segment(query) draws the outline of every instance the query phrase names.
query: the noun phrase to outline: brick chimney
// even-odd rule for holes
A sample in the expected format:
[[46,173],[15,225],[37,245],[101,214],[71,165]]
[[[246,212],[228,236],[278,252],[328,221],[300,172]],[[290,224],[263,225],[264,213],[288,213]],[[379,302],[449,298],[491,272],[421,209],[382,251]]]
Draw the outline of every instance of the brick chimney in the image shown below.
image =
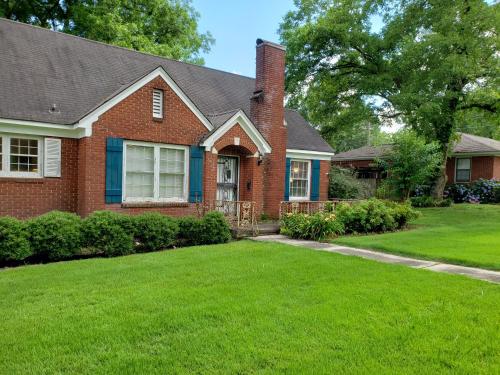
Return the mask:
[[256,53],[256,71],[255,90],[251,100],[251,114],[252,120],[271,146],[272,152],[264,157],[264,212],[273,217],[278,217],[280,202],[284,199],[287,133],[287,129],[284,124],[284,82],[285,60],[285,48],[280,45],[257,38]]

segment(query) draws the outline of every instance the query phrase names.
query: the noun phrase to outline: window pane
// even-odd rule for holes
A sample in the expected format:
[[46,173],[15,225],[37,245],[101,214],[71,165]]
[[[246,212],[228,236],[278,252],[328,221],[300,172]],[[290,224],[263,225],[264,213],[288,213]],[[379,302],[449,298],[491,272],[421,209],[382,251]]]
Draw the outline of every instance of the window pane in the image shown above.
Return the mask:
[[309,180],[308,182],[309,173],[308,169],[310,164],[306,161],[300,161],[292,160],[290,166],[290,189],[289,196],[295,198],[301,198],[308,199],[308,194]]
[[128,145],[126,153],[126,197],[143,198],[154,198],[154,147]]
[[160,174],[160,185],[159,192],[160,198],[173,198],[180,199],[184,198],[184,176],[182,175],[163,174]]
[[38,155],[39,149],[38,144],[38,140],[18,138],[10,138],[10,172],[38,172]]
[[160,165],[159,198],[182,199],[184,198],[184,170],[185,166],[184,157],[185,157],[184,150],[161,148],[160,151]]
[[470,159],[457,159],[457,169],[470,169]]
[[468,182],[470,179],[470,171],[468,170],[459,170],[457,169],[456,177],[456,181],[459,182]]

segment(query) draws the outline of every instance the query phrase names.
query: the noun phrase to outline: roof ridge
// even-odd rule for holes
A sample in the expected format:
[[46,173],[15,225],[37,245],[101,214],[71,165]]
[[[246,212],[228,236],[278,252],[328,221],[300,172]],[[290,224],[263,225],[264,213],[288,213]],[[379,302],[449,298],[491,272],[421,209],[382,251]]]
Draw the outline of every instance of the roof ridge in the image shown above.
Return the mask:
[[40,26],[0,17],[0,22],[3,21],[32,28],[65,36],[78,39],[87,42],[105,46],[121,50],[128,52],[140,54],[157,58],[169,61],[206,69],[215,71],[251,80],[255,80],[255,78],[222,70],[202,65],[197,64],[157,55],[124,47],[106,43],[71,34],[56,30],[45,28]]

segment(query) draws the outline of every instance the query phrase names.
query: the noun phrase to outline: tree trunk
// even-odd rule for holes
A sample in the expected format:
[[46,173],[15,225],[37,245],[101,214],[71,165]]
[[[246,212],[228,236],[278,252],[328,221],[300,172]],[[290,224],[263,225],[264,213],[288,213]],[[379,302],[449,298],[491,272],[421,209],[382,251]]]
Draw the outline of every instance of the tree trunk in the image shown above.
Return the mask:
[[438,199],[442,199],[447,180],[446,169],[447,160],[448,156],[448,145],[443,152],[444,157],[443,157],[441,165],[439,169],[439,173],[434,183],[431,194],[433,198]]

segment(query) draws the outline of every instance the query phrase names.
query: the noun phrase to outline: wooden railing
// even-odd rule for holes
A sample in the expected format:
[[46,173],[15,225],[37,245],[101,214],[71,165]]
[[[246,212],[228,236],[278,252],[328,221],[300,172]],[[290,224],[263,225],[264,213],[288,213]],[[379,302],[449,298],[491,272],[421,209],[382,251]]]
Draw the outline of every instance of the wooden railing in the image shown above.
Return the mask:
[[313,214],[318,212],[322,212],[330,210],[334,210],[336,205],[340,203],[344,203],[351,204],[359,200],[341,199],[335,199],[328,201],[282,201],[280,205],[280,219],[284,214],[291,213],[298,213]]
[[256,215],[255,202],[251,201],[226,201],[216,200],[214,201],[200,203],[197,207],[198,215],[201,216],[210,211],[217,211],[222,212],[232,227],[256,227]]

